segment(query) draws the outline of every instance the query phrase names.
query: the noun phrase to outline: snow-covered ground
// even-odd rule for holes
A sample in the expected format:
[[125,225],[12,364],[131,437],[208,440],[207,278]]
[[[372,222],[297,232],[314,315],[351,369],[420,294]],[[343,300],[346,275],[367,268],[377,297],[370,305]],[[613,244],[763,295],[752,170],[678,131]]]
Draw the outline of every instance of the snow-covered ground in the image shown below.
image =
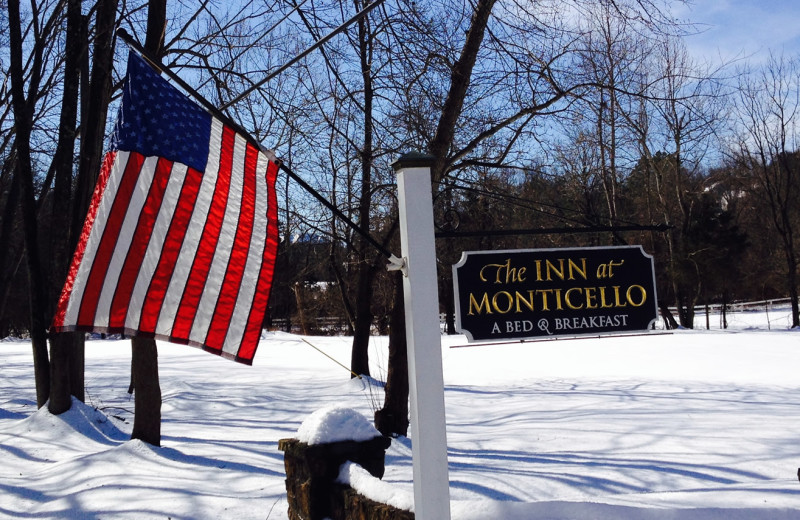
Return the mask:
[[[779,314],[789,311],[772,308],[768,316],[754,312],[732,323],[734,330],[659,332],[646,336],[560,340],[481,346],[468,345],[462,336],[443,337],[452,515],[454,519],[620,519],[757,520],[800,519],[800,332],[788,331]],[[88,341],[86,363],[87,402],[58,417],[36,410],[30,342],[0,341],[0,518],[139,519],[287,519],[282,453],[277,448],[278,439],[295,436],[302,422],[314,411],[329,405],[345,404],[369,418],[382,402],[382,389],[363,380],[350,380],[348,372],[291,334],[266,333],[251,368],[184,346],[159,343],[160,378],[163,396],[161,449],[128,439],[132,426],[133,401],[127,393],[130,359],[129,341]],[[407,499],[411,494],[411,440],[395,439],[387,455],[386,488],[359,483],[357,468],[348,468],[355,484]],[[349,338],[307,338],[310,343],[347,365]],[[375,338],[372,353],[377,380],[385,374],[387,338]]]

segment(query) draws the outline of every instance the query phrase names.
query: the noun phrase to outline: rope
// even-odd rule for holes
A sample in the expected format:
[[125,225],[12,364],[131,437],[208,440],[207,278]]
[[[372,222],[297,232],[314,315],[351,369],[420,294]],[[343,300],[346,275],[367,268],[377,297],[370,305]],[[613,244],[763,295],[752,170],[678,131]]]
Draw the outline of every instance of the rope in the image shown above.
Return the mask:
[[303,342],[304,342],[337,364],[342,367],[349,372],[355,377],[362,379],[362,376],[354,372],[349,368],[314,345],[304,338],[301,338]]
[[363,381],[365,385],[364,392],[365,390],[365,397],[370,406],[370,407],[373,412],[377,412],[381,407],[381,399],[382,395],[374,393],[372,378],[368,377],[366,382],[362,376],[357,374],[341,363],[314,345],[304,338],[299,338],[305,343],[313,348],[326,357],[333,361],[338,365],[342,367],[349,372],[353,376]]

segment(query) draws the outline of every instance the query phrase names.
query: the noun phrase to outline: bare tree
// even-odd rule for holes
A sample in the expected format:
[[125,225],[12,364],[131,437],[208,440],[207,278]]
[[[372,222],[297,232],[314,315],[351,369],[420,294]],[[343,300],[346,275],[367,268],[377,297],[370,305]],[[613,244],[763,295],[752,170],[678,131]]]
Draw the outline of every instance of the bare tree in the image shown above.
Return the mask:
[[[70,233],[59,232],[63,227],[64,219],[69,213],[72,196],[72,176],[75,159],[76,125],[78,116],[80,75],[80,58],[87,46],[82,29],[81,0],[69,0],[66,9],[66,33],[63,98],[59,124],[59,138],[53,161],[54,177],[53,201],[49,225],[51,237],[51,253],[52,259],[48,281],[50,289],[48,315],[52,315],[60,290],[67,275],[71,251],[69,247]],[[83,333],[68,333],[50,334],[51,384],[48,408],[51,413],[59,414],[71,408],[71,395],[84,401],[83,354]],[[79,230],[70,230],[74,235]]]
[[800,220],[797,201],[800,194],[800,170],[797,158],[800,116],[800,62],[795,58],[788,58],[781,55],[772,55],[768,63],[760,70],[740,75],[737,101],[737,113],[739,118],[737,147],[734,151],[737,158],[751,175],[754,193],[763,201],[770,214],[772,225],[780,238],[785,261],[786,275],[786,288],[791,299],[792,309],[792,327],[800,327],[800,310],[798,300],[798,261],[795,238]]
[[[129,390],[133,389],[135,397],[134,423],[131,435],[131,439],[138,439],[156,446],[160,446],[161,436],[161,411],[162,399],[158,371],[158,355],[156,341],[152,338],[135,336],[131,340],[132,345],[131,372],[131,384]],[[146,38],[144,47],[150,57],[159,61],[164,53],[164,42],[166,26],[167,0],[149,0],[148,8]]]
[[[383,269],[383,254],[374,248],[362,235],[375,234],[380,241],[389,236],[382,227],[382,216],[392,206],[384,203],[387,192],[379,187],[386,182],[387,170],[376,169],[376,163],[387,163],[386,159],[399,149],[392,138],[391,123],[386,116],[386,99],[392,98],[395,87],[389,70],[392,66],[387,55],[392,37],[387,19],[373,11],[358,19],[350,30],[320,50],[313,60],[303,65],[309,79],[300,84],[300,95],[315,106],[315,111],[305,111],[302,122],[294,121],[305,128],[300,138],[306,142],[305,148],[311,153],[304,158],[303,169],[323,180],[322,192],[359,228],[357,234],[346,228],[336,216],[328,216],[328,228],[319,226],[318,231],[331,236],[331,264],[353,332],[353,341],[350,369],[355,374],[370,374],[368,347],[374,321],[374,291],[376,278]],[[316,40],[335,28],[337,19],[344,19],[363,9],[366,5],[358,0],[350,4],[339,2],[321,2],[298,12],[302,30]],[[343,242],[348,246],[344,251],[335,244]],[[345,253],[345,258],[338,257],[341,252]]]
[[[624,112],[637,97],[645,95],[642,82],[643,70],[648,64],[647,54],[652,50],[654,35],[639,18],[621,16],[615,4],[599,3],[595,6],[587,6],[580,26],[581,46],[579,53],[579,63],[594,86],[589,88],[581,100],[574,105],[575,115],[566,120],[568,135],[571,128],[582,128],[578,145],[589,145],[596,148],[599,162],[595,174],[604,194],[606,210],[605,217],[607,225],[617,225],[620,200],[619,185],[626,167],[630,167],[634,138],[627,125]],[[617,233],[612,233],[611,239],[616,243],[623,243],[624,239]],[[566,140],[567,147],[574,141]]]
[[31,146],[31,137],[35,103],[41,79],[45,48],[54,24],[54,20],[40,27],[36,22],[32,26],[39,37],[33,51],[31,75],[28,79],[28,93],[25,92],[26,82],[23,66],[23,44],[22,25],[19,0],[9,0],[8,5],[8,16],[9,26],[11,98],[15,124],[15,144],[16,156],[14,174],[19,180],[21,191],[21,203],[24,225],[25,244],[30,288],[30,329],[33,351],[38,407],[43,406],[49,397],[50,385],[46,333],[46,300],[43,271],[41,263]]
[[[40,328],[47,326],[66,275],[68,260],[81,226],[77,221],[73,229],[64,224],[74,206],[72,192],[78,110],[79,77],[86,75],[81,64],[87,56],[87,35],[79,1],[58,2],[32,2],[21,18],[18,1],[9,6],[8,28],[16,49],[18,37],[30,43],[23,46],[29,54],[20,67],[11,67],[27,88],[26,124],[13,126],[3,137],[2,147],[12,141],[14,148],[3,168],[13,163],[24,172],[30,168],[31,190],[25,187],[27,174],[15,176],[3,212],[2,237],[4,244],[11,243],[14,208],[21,196],[25,223],[27,242],[35,235],[41,237],[35,247],[26,243],[32,301],[31,312],[35,318],[31,329],[35,346],[35,366],[49,366],[51,377],[37,377],[37,393],[40,404],[49,397],[51,413],[61,413],[70,407],[71,395],[83,400],[83,334],[60,334],[51,336],[51,360],[47,358],[46,350],[39,347]],[[4,304],[21,255],[12,247],[4,248],[0,258],[4,281],[0,309]],[[82,117],[83,137],[81,142],[84,146],[90,133],[88,118]],[[102,143],[105,115],[103,111],[98,140]],[[103,101],[95,92],[96,108],[105,110]],[[45,255],[54,259],[45,267],[40,259]],[[100,46],[104,38],[98,35],[96,42]],[[112,55],[108,51],[106,61],[110,64]],[[20,51],[12,49],[11,55],[19,55]],[[31,278],[30,273],[38,270],[39,274]],[[113,22],[116,3],[111,9]],[[104,41],[111,41],[109,31]],[[16,158],[26,156],[21,163]]]
[[634,97],[622,113],[637,142],[639,157],[638,173],[647,177],[642,185],[648,188],[645,205],[649,212],[643,215],[653,223],[661,222],[672,226],[671,230],[661,235],[665,249],[664,264],[669,280],[669,291],[660,291],[662,311],[668,321],[671,317],[665,303],[668,294],[672,294],[681,326],[692,328],[694,320],[694,308],[700,296],[702,287],[692,257],[695,253],[694,246],[690,244],[690,231],[695,222],[695,205],[703,188],[703,174],[701,168],[704,155],[720,126],[724,100],[718,79],[719,69],[710,69],[693,61],[680,40],[673,37],[662,37],[651,47],[650,74],[641,76],[641,95]]

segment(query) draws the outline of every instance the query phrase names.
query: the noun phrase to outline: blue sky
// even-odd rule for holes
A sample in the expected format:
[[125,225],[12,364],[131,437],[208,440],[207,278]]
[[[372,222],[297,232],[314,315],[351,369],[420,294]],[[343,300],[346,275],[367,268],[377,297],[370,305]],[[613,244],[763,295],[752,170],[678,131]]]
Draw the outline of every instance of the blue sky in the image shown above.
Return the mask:
[[696,57],[716,62],[721,58],[748,57],[758,62],[768,56],[769,49],[779,52],[783,49],[787,54],[800,52],[800,0],[694,0],[690,6],[674,7],[674,14],[679,18],[702,24],[706,30],[701,34],[690,37],[686,40],[690,50]]

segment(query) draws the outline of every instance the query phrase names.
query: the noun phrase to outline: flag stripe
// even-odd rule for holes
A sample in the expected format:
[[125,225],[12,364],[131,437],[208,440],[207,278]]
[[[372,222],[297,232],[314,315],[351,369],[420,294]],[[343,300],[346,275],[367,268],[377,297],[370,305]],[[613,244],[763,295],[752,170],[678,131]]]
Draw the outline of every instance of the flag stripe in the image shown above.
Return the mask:
[[209,210],[214,196],[220,164],[220,156],[223,125],[214,119],[211,126],[211,143],[209,147],[209,158],[199,191],[194,210],[190,220],[191,224],[187,230],[178,256],[175,262],[175,266],[160,312],[156,329],[156,334],[167,337],[172,337],[173,325],[193,264],[202,234],[202,223],[206,222]]
[[64,328],[69,304],[79,301],[81,295],[75,296],[76,286],[82,289],[83,285],[78,278],[78,274],[83,264],[83,259],[86,254],[87,245],[89,238],[95,227],[99,228],[103,225],[99,223],[95,226],[96,217],[102,200],[117,157],[117,151],[111,151],[105,155],[96,186],[92,198],[89,209],[69,271],[64,288],[59,301],[54,319],[54,328]]
[[[172,162],[162,158],[154,161],[149,160],[144,163],[156,162],[150,188],[139,212],[138,218],[130,239],[127,243],[128,247],[122,265],[118,282],[114,291],[109,312],[108,330],[124,330],[126,316],[134,286],[140,274],[140,268],[146,252],[162,202],[172,168]],[[146,166],[143,171],[150,171]],[[137,190],[138,194],[144,190]]]
[[252,176],[255,186],[255,204],[253,216],[258,224],[253,226],[245,268],[228,330],[223,346],[223,352],[235,356],[241,344],[255,292],[257,287],[267,233],[268,224],[265,220],[268,208],[267,185],[257,178],[257,172],[266,172],[269,165],[269,158],[263,153],[259,152],[257,158],[256,173]]
[[236,135],[234,141],[228,199],[227,203],[224,207],[224,213],[219,231],[220,239],[217,244],[208,271],[206,283],[197,306],[197,310],[190,334],[190,341],[216,348],[218,344],[209,343],[206,339],[220,295],[225,276],[233,251],[241,246],[235,242],[242,201],[244,177],[246,173],[245,164],[247,144],[241,136]]
[[[188,166],[178,163],[173,163],[161,204],[144,256],[129,300],[129,304],[125,320],[125,330],[136,331],[141,327],[142,313],[147,301],[148,290],[153,284],[154,277],[166,256],[170,253],[178,254],[180,241],[172,249],[167,249],[167,237],[176,229],[178,221],[182,213],[188,213],[184,219],[184,226],[180,236],[181,241],[196,196],[196,192],[199,182],[194,183],[194,195],[189,195],[192,185],[187,179]],[[155,322],[161,304],[159,300],[149,332],[154,334]],[[169,264],[169,270],[162,284],[164,292],[173,266]],[[163,290],[160,297],[163,301]],[[197,171],[195,177],[200,176]]]
[[[94,225],[87,239],[86,246],[86,255],[90,260],[86,262],[82,262],[77,274],[77,281],[65,319],[69,323],[75,323],[82,325],[87,322],[78,320],[84,303],[84,296],[87,290],[89,278],[99,246],[102,240],[108,222],[108,218],[114,203],[119,186],[127,166],[130,155],[128,152],[118,152],[112,164],[108,181],[98,207]],[[93,323],[93,314],[92,319],[89,323]],[[99,297],[99,290],[96,296]]]
[[[257,287],[241,346],[238,353],[237,359],[252,360],[258,341],[266,312],[274,272],[275,254],[264,254]],[[264,245],[264,253],[276,250],[278,241],[277,224],[277,195],[274,188],[278,168],[277,163],[270,162],[267,172],[267,185],[271,187],[268,194],[268,224],[267,239]]]
[[[141,156],[137,154],[130,154],[124,168],[119,168],[123,172],[118,186],[116,190],[112,192],[113,198],[108,209],[105,225],[94,253],[94,260],[91,265],[78,316],[78,323],[94,323],[95,316],[107,273],[132,194],[136,185],[143,161]],[[101,204],[101,216],[105,207]],[[102,328],[104,324],[96,324]]]
[[223,127],[219,172],[213,195],[197,250],[191,265],[191,270],[183,290],[183,294],[172,327],[170,335],[177,342],[187,342],[193,322],[198,311],[198,305],[205,287],[212,260],[219,241],[222,224],[228,199],[231,179],[234,142],[234,134],[228,127]]
[[179,197],[179,201],[172,216],[157,265],[150,281],[144,300],[139,321],[139,330],[149,334],[155,334],[158,322],[158,318],[162,311],[162,307],[183,245],[185,236],[193,214],[203,178],[203,173],[188,167]]
[[[113,247],[113,252],[106,268],[103,283],[94,318],[95,325],[105,329],[109,328],[109,314],[112,301],[122,270],[123,265],[136,231],[136,226],[154,175],[158,159],[157,157],[146,157],[141,167],[133,189],[128,199],[128,204]],[[118,210],[123,214],[122,205],[117,205]],[[111,244],[111,240],[107,240],[107,244]]]
[[235,236],[225,269],[224,277],[211,321],[207,329],[205,344],[215,348],[223,349],[231,318],[233,314],[248,260],[254,223],[256,196],[256,179],[258,151],[254,146],[246,144],[241,192],[240,198],[242,202],[236,225]]

